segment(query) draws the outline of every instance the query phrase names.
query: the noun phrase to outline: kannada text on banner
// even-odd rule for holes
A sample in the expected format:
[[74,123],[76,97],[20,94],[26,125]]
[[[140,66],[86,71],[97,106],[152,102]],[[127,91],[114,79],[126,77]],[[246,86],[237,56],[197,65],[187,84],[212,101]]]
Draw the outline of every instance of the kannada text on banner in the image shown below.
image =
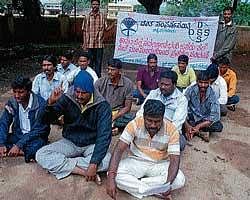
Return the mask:
[[182,54],[188,55],[190,59],[189,65],[195,69],[200,70],[206,69],[212,56],[216,37],[219,17],[174,17],[134,13],[120,12],[118,15],[118,21],[116,37],[115,52],[114,57],[122,60],[123,62],[139,64],[146,64],[146,59],[149,53],[155,53],[158,57],[158,65],[162,67],[171,67],[177,63],[177,57]]

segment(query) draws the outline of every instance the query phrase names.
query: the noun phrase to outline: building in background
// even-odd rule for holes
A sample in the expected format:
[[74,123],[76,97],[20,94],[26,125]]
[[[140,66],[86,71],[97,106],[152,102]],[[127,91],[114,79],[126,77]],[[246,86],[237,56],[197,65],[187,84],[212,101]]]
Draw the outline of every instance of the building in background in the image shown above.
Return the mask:
[[60,0],[40,0],[42,6],[43,14],[50,15],[54,15],[63,13],[62,12],[62,1]]

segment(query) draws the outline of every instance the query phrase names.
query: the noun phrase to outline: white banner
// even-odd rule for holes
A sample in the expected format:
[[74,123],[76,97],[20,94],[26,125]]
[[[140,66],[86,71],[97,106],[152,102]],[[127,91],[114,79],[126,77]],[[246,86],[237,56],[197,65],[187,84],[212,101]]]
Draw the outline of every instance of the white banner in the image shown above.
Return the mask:
[[116,35],[115,52],[114,58],[120,58],[123,62],[139,64],[147,64],[147,55],[154,52],[158,58],[158,66],[163,67],[171,67],[177,64],[178,55],[185,54],[189,56],[189,66],[199,70],[205,70],[210,63],[210,59],[213,55],[213,51],[217,32],[219,17],[184,17],[168,16],[154,15],[126,12],[120,12],[118,15],[117,31]]

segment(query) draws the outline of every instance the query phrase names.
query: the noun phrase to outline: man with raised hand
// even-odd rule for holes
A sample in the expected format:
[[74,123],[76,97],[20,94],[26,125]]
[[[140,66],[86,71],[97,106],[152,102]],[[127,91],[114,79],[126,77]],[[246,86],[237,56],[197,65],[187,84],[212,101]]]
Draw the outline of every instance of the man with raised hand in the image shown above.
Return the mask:
[[84,176],[87,181],[96,181],[100,184],[100,179],[96,172],[107,170],[110,158],[110,154],[107,152],[111,141],[111,126],[112,120],[111,109],[108,103],[98,92],[94,90],[93,79],[86,71],[82,70],[78,74],[74,80],[73,85],[66,94],[60,94],[60,90],[55,90],[48,100],[48,105],[46,108],[42,121],[52,123],[60,117],[58,116],[64,115],[64,121],[62,133],[63,139],[43,147],[37,152],[36,157],[37,163],[54,175],[59,179],[65,178],[71,174],[76,174]]

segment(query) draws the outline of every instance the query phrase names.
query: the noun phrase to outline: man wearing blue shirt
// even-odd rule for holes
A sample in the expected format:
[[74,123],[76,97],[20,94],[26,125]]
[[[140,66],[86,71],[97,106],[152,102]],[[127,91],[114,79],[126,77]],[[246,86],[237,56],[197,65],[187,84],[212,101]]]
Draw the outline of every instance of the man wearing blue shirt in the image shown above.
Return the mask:
[[[41,123],[40,118],[44,111],[46,103],[45,100],[32,92],[31,93],[32,82],[27,78],[19,76],[12,82],[13,96],[6,104],[2,115],[0,119],[0,157],[10,156],[13,157],[24,155],[26,160],[24,161],[29,162],[34,159],[36,151],[40,148],[47,143],[49,131],[49,127],[45,124]],[[11,126],[11,134],[8,132]]]
[[66,51],[60,58],[60,64],[57,65],[57,71],[61,73],[66,76],[71,72],[77,68],[74,64],[71,63],[73,58],[73,56],[71,52],[72,51]]
[[185,131],[187,139],[191,140],[194,135],[198,135],[207,142],[209,142],[209,136],[211,132],[222,132],[223,126],[220,120],[220,105],[217,98],[215,93],[209,84],[209,75],[207,71],[201,71],[197,77],[197,84],[190,87],[186,90],[185,95],[188,101],[188,114],[187,118],[185,122]]

